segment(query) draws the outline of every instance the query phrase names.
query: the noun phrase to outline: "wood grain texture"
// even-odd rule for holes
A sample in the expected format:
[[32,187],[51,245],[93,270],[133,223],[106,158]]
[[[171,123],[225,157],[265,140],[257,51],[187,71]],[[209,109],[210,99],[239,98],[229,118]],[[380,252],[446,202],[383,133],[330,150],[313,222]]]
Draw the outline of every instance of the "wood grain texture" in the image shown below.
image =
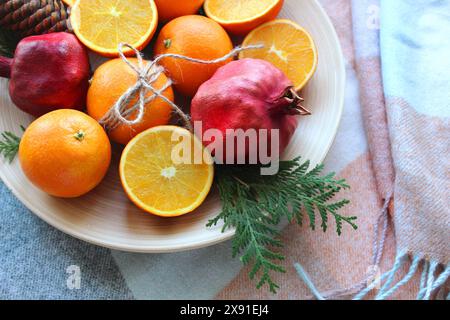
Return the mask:
[[[203,205],[193,213],[177,218],[165,219],[152,216],[135,207],[127,198],[122,189],[118,176],[118,165],[121,149],[116,146],[113,151],[113,161],[107,176],[100,186],[86,196],[69,200],[53,198],[41,192],[26,179],[17,160],[10,164],[1,159],[0,176],[4,182],[12,191],[31,211],[51,225],[68,234],[88,242],[118,250],[138,252],[174,252],[208,246],[232,238],[234,231],[221,232],[221,226],[206,228],[206,222],[220,212],[220,202],[216,192],[213,190]],[[305,97],[305,104],[313,112],[313,116],[302,118],[298,129],[283,157],[287,159],[301,155],[305,159],[310,159],[314,165],[323,161],[335,137],[343,109],[345,85],[345,68],[341,49],[336,34],[330,21],[321,7],[315,0],[287,0],[280,16],[284,18],[292,19],[307,29],[315,40],[319,55],[319,62],[317,72],[301,94]],[[8,82],[4,79],[0,79],[0,131],[8,130],[20,134],[19,125],[28,125],[32,120],[31,116],[24,114],[13,105],[8,95]]]

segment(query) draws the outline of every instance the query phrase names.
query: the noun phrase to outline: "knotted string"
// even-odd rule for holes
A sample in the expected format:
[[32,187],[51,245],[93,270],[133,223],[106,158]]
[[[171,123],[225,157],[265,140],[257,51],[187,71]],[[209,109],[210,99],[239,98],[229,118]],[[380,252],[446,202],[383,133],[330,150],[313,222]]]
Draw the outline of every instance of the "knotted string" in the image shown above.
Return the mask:
[[[158,64],[161,59],[168,58],[173,58],[201,64],[214,64],[223,62],[233,57],[240,52],[245,50],[258,49],[263,48],[263,45],[252,45],[244,47],[237,47],[222,57],[212,60],[203,60],[189,57],[177,54],[163,54],[158,56],[152,61],[145,64],[142,56],[139,50],[128,44],[124,43],[120,43],[118,49],[119,55],[122,59],[137,75],[137,82],[127,90],[108,111],[99,122],[102,125],[108,130],[112,130],[122,124],[131,126],[141,122],[145,112],[146,105],[157,98],[161,99],[170,105],[176,113],[180,116],[188,130],[193,131],[192,125],[189,117],[182,109],[169,99],[163,95],[163,92],[171,86],[173,82],[170,78],[160,89],[156,89],[153,85],[155,81],[159,78],[164,71],[164,68]],[[124,46],[130,49],[134,52],[138,62],[137,66],[130,62],[123,52]],[[129,103],[138,96],[138,101],[129,107]],[[130,116],[136,113],[135,117],[130,120]],[[150,91],[153,95],[146,97]]]

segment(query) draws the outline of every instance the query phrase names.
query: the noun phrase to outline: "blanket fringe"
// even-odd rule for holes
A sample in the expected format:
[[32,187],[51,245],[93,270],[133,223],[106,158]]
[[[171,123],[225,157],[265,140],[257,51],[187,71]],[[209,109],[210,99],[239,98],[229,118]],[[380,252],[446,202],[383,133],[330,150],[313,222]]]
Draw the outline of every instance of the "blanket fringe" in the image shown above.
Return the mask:
[[[389,290],[390,281],[388,284],[387,281],[381,290],[380,290],[375,299],[378,300],[384,300],[388,297],[390,296],[402,286],[406,284],[413,277],[416,272],[417,271],[420,260],[420,258],[416,256],[414,258],[410,268],[406,275],[396,284],[391,288]],[[392,274],[392,276],[391,281],[392,279],[394,274]]]
[[317,289],[304,269],[299,263],[295,263],[294,266],[298,274],[302,279],[308,287],[317,300],[326,300],[322,295]]
[[[409,259],[409,255],[406,250],[397,255],[391,270],[377,277],[376,272],[379,267],[383,253],[389,218],[389,205],[394,196],[391,191],[385,198],[381,213],[378,218],[374,230],[373,250],[372,263],[373,271],[360,282],[348,288],[337,290],[333,290],[321,293],[316,287],[303,267],[299,263],[293,264],[299,276],[306,284],[316,299],[320,300],[335,299],[341,297],[354,295],[353,300],[358,300],[362,299],[369,293],[383,283],[375,298],[377,300],[383,300],[389,298],[401,287],[409,282],[414,276],[419,269],[419,264],[423,264],[419,291],[416,300],[429,300],[433,292],[443,288],[450,275],[450,264],[448,264],[436,279],[435,274],[440,262],[435,261],[428,261],[422,256],[416,255],[412,257],[412,261],[409,269],[405,276],[395,284],[391,286],[396,274]],[[447,293],[446,300],[450,300],[450,293]]]
[[294,265],[299,275],[312,291],[316,299],[322,298],[325,299],[334,299],[355,294],[365,289],[370,281],[371,285],[377,285],[379,279],[377,279],[376,274],[383,254],[385,242],[387,234],[387,230],[389,219],[389,205],[393,198],[393,192],[391,191],[385,198],[381,212],[377,219],[374,230],[373,247],[372,264],[373,270],[363,280],[348,288],[333,290],[320,294],[317,290],[313,291],[314,286],[302,266],[298,263]]
[[[411,264],[407,273],[397,282],[393,284],[395,276],[409,259],[408,253],[401,253],[396,258],[392,269],[381,275],[378,281],[373,281],[353,297],[353,300],[360,300],[377,287],[379,283],[384,281],[375,298],[377,300],[384,300],[389,298],[400,288],[409,282],[419,270],[419,266],[422,262],[423,270],[421,275],[419,293],[418,291],[417,300],[429,300],[434,292],[443,288],[450,276],[450,264],[446,265],[443,271],[436,275],[436,271],[439,265],[438,261],[430,261],[430,262],[418,255],[413,256]],[[302,279],[311,291],[315,298],[319,300],[327,300],[315,286],[304,269],[300,264],[296,263],[295,268]],[[450,298],[450,292],[446,297],[448,301]]]
[[426,289],[426,283],[429,266],[429,262],[425,260],[423,264],[423,268],[421,276],[419,290],[418,294],[416,298],[417,300],[421,300],[423,297],[425,293]]
[[429,300],[430,296],[431,296],[432,288],[434,281],[434,274],[438,264],[437,262],[431,262],[430,265],[429,272],[428,270],[428,275],[427,284],[424,297],[423,296],[423,300]]

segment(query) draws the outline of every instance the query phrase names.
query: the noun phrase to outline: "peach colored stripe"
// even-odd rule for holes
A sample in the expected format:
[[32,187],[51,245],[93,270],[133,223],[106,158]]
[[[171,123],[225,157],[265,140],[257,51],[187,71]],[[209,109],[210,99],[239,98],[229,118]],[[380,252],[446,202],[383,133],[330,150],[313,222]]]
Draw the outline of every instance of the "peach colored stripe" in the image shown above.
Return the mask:
[[354,55],[353,36],[352,21],[351,0],[320,0],[320,2],[329,16],[332,21],[337,33],[340,40],[344,56],[348,62],[352,65],[354,64]]
[[387,119],[386,110],[381,73],[380,57],[363,58],[356,63],[356,70],[358,75],[360,86],[360,96],[364,121],[365,125],[369,148],[372,158],[372,162],[377,182],[378,191],[383,198],[392,192],[394,179],[394,171],[393,164]]
[[393,155],[397,172],[395,184],[395,217],[397,242],[399,250],[407,250],[413,254],[420,255],[432,260],[445,264],[450,263],[450,254],[448,247],[450,240],[450,234],[448,228],[450,221],[448,202],[450,195],[450,173],[449,169],[450,161],[449,157],[450,151],[449,137],[450,119],[426,115],[418,112],[405,100],[399,97],[390,97],[387,103],[389,122],[392,127],[391,137],[394,144]]

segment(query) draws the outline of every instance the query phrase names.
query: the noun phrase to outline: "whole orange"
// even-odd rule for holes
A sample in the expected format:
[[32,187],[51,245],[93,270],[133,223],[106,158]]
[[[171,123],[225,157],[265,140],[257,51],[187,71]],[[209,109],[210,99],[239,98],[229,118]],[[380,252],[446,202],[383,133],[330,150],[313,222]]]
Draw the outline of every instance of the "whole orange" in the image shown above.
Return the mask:
[[191,15],[197,13],[200,8],[203,4],[205,0],[155,0],[158,11],[159,18],[161,22],[166,22],[175,18],[186,15]]
[[[92,79],[87,98],[87,111],[90,116],[99,121],[127,90],[136,83],[138,77],[135,71],[130,68],[123,60],[118,58],[109,61],[103,64],[96,70]],[[121,144],[126,144],[136,135],[145,130],[155,126],[168,124],[171,116],[172,108],[169,104],[160,98],[156,98],[146,104],[144,116],[140,123],[133,125],[122,124],[107,132],[112,140]],[[168,81],[167,77],[162,73],[157,80],[152,84],[155,89],[161,89]],[[172,88],[168,87],[162,94],[171,101],[175,100]],[[138,62],[136,58],[127,58],[134,66],[138,67]],[[130,107],[137,102],[137,97],[129,102]],[[136,111],[127,119],[132,119],[136,117]],[[147,97],[153,95],[149,91]]]
[[103,128],[94,119],[79,111],[66,109],[62,109],[48,113],[34,121],[26,130],[21,140],[19,148],[19,156],[22,169],[30,181],[46,193],[58,197],[71,198],[80,196],[88,192],[98,185],[104,177],[109,167],[111,158],[111,147],[110,142]]
[[[190,15],[177,18],[165,25],[158,36],[155,46],[155,55],[168,54],[178,54],[189,57],[205,60],[213,60],[224,56],[230,52],[233,48],[232,41],[224,29],[216,22],[208,18],[197,15]],[[228,61],[212,64],[203,64],[170,57],[161,59],[160,64],[165,67],[169,77],[174,81],[174,87],[181,93],[188,96],[194,96],[201,84],[210,79],[217,69],[224,65],[232,60],[231,57]]]

